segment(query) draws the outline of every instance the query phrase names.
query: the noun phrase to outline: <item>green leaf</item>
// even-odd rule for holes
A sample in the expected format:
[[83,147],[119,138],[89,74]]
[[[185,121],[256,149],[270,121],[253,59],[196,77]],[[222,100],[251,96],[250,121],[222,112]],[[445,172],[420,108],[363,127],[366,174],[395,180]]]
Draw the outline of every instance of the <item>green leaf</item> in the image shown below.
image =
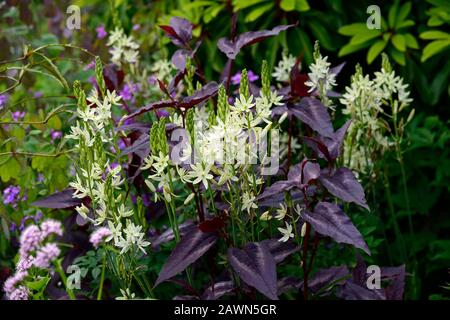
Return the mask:
[[406,20],[402,22],[398,25],[396,29],[398,30],[404,28],[409,27],[415,25],[415,21],[411,20]]
[[372,30],[367,30],[365,31],[366,32],[360,33],[352,37],[350,41],[350,44],[355,45],[361,44],[365,42],[380,36],[382,32],[379,30],[374,30],[376,29]]
[[20,164],[15,158],[11,157],[9,160],[0,167],[0,173],[1,179],[3,182],[7,182],[12,178],[16,178],[20,175],[21,168]]
[[339,52],[338,55],[340,57],[347,55],[360,50],[369,46],[373,42],[367,42],[357,45],[348,44],[342,47]]
[[265,13],[273,8],[273,3],[270,3],[266,4],[259,6],[251,11],[245,18],[245,22],[252,22],[256,20],[260,17]]
[[387,42],[383,40],[379,40],[371,46],[367,54],[367,60],[368,64],[371,64],[379,54],[383,51],[387,44]]
[[448,48],[450,45],[450,40],[437,40],[432,42],[425,47],[421,58],[421,62],[425,61],[432,56],[443,50]]
[[236,12],[238,11],[260,3],[264,2],[264,0],[244,0],[246,1],[238,0],[233,0],[232,3],[234,12]]
[[411,8],[411,2],[408,2],[402,5],[396,18],[396,28],[398,28],[400,24],[404,21],[410,12]]
[[422,33],[418,36],[422,39],[434,40],[435,39],[446,39],[450,38],[450,34],[439,30],[430,30]]
[[412,34],[408,33],[404,34],[404,35],[407,47],[414,49],[419,49],[419,47],[418,43],[416,39]]
[[406,42],[404,36],[401,34],[395,34],[392,38],[391,40],[395,48],[400,51],[403,52],[406,50]]
[[296,6],[295,3],[297,1],[293,0],[281,0],[280,4],[280,8],[285,11],[289,12],[294,10]]
[[353,23],[355,24],[350,24],[339,28],[338,32],[343,35],[350,36],[356,35],[357,34],[362,33],[368,30],[366,24],[364,23]]
[[28,281],[25,283],[28,288],[35,291],[39,291],[44,290],[50,280],[50,278],[46,276],[40,279],[33,281]]
[[332,51],[336,50],[336,46],[335,43],[331,37],[329,31],[320,23],[316,21],[310,21],[309,23],[309,27],[310,27],[313,34],[319,41],[321,46],[322,46],[326,49]]
[[296,0],[295,3],[295,9],[300,12],[304,12],[310,10],[310,7],[307,0]]
[[398,63],[403,66],[406,64],[405,55],[405,54],[399,51],[394,48],[391,48],[390,53],[391,57]]
[[394,1],[396,2],[390,7],[388,15],[388,24],[390,28],[394,28],[395,26],[396,19],[398,10],[398,1]]

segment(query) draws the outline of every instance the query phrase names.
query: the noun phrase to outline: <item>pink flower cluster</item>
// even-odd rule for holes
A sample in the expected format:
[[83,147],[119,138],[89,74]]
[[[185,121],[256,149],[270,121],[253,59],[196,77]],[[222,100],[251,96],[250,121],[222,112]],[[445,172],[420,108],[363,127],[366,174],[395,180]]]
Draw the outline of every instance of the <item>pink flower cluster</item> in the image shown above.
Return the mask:
[[45,243],[51,235],[55,235],[62,236],[63,232],[61,222],[49,219],[43,222],[39,227],[36,225],[29,225],[22,233],[20,239],[20,247],[19,251],[20,257],[16,267],[16,273],[5,281],[3,289],[8,299],[13,300],[27,300],[29,296],[29,289],[21,283],[28,275],[28,272],[31,267],[46,269],[50,267],[52,261],[56,259],[60,254],[60,250],[56,244],[51,242]]
[[96,248],[108,237],[111,235],[111,231],[106,227],[100,227],[92,233],[89,240],[93,245]]

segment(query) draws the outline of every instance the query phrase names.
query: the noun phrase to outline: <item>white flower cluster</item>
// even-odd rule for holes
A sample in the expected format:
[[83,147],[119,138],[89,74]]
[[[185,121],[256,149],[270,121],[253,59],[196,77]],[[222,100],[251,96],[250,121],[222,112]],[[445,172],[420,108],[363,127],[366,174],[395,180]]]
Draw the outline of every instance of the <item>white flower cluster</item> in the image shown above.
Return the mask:
[[174,67],[170,60],[164,59],[157,59],[153,64],[150,70],[153,76],[160,80],[164,82],[169,82],[171,76],[174,70]]
[[123,62],[131,64],[138,62],[139,50],[139,44],[134,40],[132,36],[128,36],[125,34],[123,29],[117,28],[113,31],[112,31],[108,39],[107,46],[111,47],[110,54],[112,55],[111,60],[116,65],[120,66]]
[[282,57],[275,69],[272,75],[278,82],[288,82],[290,78],[290,73],[296,62],[296,58],[290,54],[289,55],[285,52],[283,52]]
[[310,66],[310,71],[308,74],[309,80],[305,82],[306,87],[307,86],[311,88],[308,91],[309,93],[316,92],[321,99],[323,104],[328,107],[332,108],[331,103],[327,97],[327,93],[332,90],[333,87],[336,86],[336,74],[330,71],[330,63],[327,56],[323,57],[317,49],[315,53],[315,58],[314,62]]
[[393,145],[393,143],[386,134],[387,125],[382,116],[388,114],[384,107],[388,104],[391,108],[391,113],[389,116],[395,115],[409,105],[412,100],[409,96],[408,85],[403,83],[403,79],[400,76],[396,76],[394,71],[386,71],[383,67],[380,72],[375,72],[375,77],[371,80],[368,74],[364,76],[360,70],[352,77],[352,81],[349,87],[346,87],[345,92],[340,100],[344,106],[343,113],[351,116],[352,122],[348,130],[347,137],[344,143],[344,163],[357,172],[364,174],[370,173],[374,161],[373,157],[377,154],[382,153]]
[[[113,139],[113,129],[111,123],[111,105],[118,105],[120,98],[116,93],[107,91],[103,99],[99,97],[95,89],[87,99],[90,105],[79,104],[77,111],[78,119],[76,125],[71,127],[71,133],[65,138],[76,140],[80,156],[80,167],[74,181],[69,184],[74,190],[73,197],[81,199],[89,197],[91,201],[91,210],[83,204],[76,207],[76,211],[85,219],[97,226],[107,223],[112,235],[105,240],[107,241],[114,240],[114,245],[121,249],[121,254],[128,252],[133,247],[140,249],[145,253],[144,247],[151,244],[143,239],[145,235],[141,230],[141,226],[134,225],[129,218],[135,213],[125,207],[125,200],[120,193],[117,197],[114,193],[120,189],[124,182],[122,175],[122,169],[120,165],[111,166],[106,158],[105,149],[105,144],[109,144]],[[122,219],[125,219],[126,228],[122,227]]]
[[[260,217],[261,220],[266,221],[270,220],[274,218],[280,221],[284,221],[285,225],[285,228],[278,227],[278,229],[282,235],[278,242],[287,242],[289,239],[294,237],[293,228],[293,224],[285,220],[286,216],[291,222],[292,220],[295,224],[301,216],[302,209],[299,204],[294,206],[293,211],[297,215],[288,215],[288,210],[287,206],[282,203],[281,202],[280,206],[276,211],[276,215],[273,217],[269,211],[264,212]],[[302,232],[301,236],[304,237],[304,231],[302,227]]]

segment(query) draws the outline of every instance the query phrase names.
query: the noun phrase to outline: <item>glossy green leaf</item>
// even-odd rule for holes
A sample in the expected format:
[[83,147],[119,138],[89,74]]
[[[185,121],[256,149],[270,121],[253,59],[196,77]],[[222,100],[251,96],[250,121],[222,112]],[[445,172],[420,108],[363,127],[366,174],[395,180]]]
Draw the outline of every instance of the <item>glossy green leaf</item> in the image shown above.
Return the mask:
[[251,11],[245,18],[245,22],[252,22],[256,20],[269,10],[273,9],[273,3],[269,3],[267,4],[266,4],[259,6]]
[[347,25],[340,28],[339,28],[338,32],[343,35],[351,36],[366,32],[368,30],[366,24],[364,23],[355,23],[353,24]]
[[450,46],[450,40],[436,40],[427,45],[424,49],[423,52],[421,59],[422,63],[428,59],[432,56],[446,49]]
[[363,33],[360,33],[352,37],[350,41],[350,44],[355,45],[361,44],[365,42],[380,36],[381,35],[381,31],[379,30],[374,30],[376,29],[372,30],[367,30]]
[[383,51],[387,44],[387,42],[383,40],[379,40],[371,46],[367,54],[367,60],[368,64],[371,64],[379,54]]
[[403,4],[400,9],[397,15],[396,19],[396,23],[395,27],[398,28],[401,23],[407,18],[411,10],[411,2],[406,2],[408,3]]
[[395,34],[391,39],[393,44],[396,49],[402,52],[404,52],[406,49],[406,42],[405,37],[401,34]]
[[437,39],[448,39],[450,38],[450,34],[449,33],[438,30],[430,30],[422,33],[418,36],[422,39],[434,40]]
[[418,43],[416,39],[412,34],[408,33],[404,35],[406,43],[406,46],[413,49],[419,49],[419,47]]

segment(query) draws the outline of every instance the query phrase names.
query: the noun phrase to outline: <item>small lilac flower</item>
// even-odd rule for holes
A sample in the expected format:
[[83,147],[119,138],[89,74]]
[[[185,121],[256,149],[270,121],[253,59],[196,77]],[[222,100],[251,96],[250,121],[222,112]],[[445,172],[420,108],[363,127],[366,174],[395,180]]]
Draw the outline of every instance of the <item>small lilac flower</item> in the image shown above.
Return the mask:
[[45,178],[43,174],[41,173],[39,173],[37,178],[37,182],[43,182]]
[[52,129],[50,134],[51,136],[52,141],[54,141],[54,140],[62,138],[62,132],[60,131],[54,130]]
[[96,28],[97,36],[98,39],[102,39],[107,36],[107,33],[105,29],[105,27],[103,24],[101,25]]
[[12,113],[12,117],[14,121],[18,121],[22,120],[25,116],[25,112],[23,111],[17,111]]
[[97,229],[91,234],[89,241],[93,244],[93,246],[96,248],[108,237],[112,234],[110,230],[106,227],[101,227]]
[[41,224],[42,238],[43,239],[44,239],[50,235],[53,234],[61,236],[63,234],[61,222],[52,219],[48,219]]
[[34,219],[36,223],[40,221],[42,219],[43,215],[42,210],[41,212],[40,210],[36,212]]
[[15,206],[19,200],[20,196],[20,187],[18,186],[10,186],[3,190],[3,200],[4,204],[9,204],[15,207]]
[[249,70],[248,73],[247,72],[249,82],[253,82],[258,80],[259,78],[259,76],[254,73],[252,72],[254,71]]
[[20,259],[17,264],[16,267],[17,272],[25,272],[33,266],[34,257],[30,255],[30,256],[24,258],[20,258]]
[[19,287],[9,294],[9,299],[12,300],[28,300],[29,296],[29,290],[27,287],[23,286],[19,286]]
[[7,296],[8,296],[16,289],[16,285],[23,280],[27,276],[27,272],[22,271],[18,271],[12,276],[7,279],[4,283],[3,289]]
[[16,223],[12,222],[10,225],[9,229],[11,232],[15,232],[17,230],[17,226]]
[[140,86],[137,84],[125,84],[122,90],[119,91],[119,95],[121,96],[123,100],[128,101],[132,100],[133,98],[133,93],[136,92],[140,91]]
[[240,83],[241,79],[241,72],[239,72],[237,73],[231,77],[231,81],[233,85],[238,85]]
[[44,94],[40,91],[35,91],[33,95],[33,97],[37,99],[42,97],[43,95]]
[[33,262],[33,265],[40,268],[48,268],[50,267],[50,263],[58,257],[60,253],[60,249],[58,247],[55,243],[48,243],[40,249],[39,249]]
[[138,24],[133,25],[133,29],[132,27],[133,31],[136,31],[140,29],[140,25]]
[[[241,79],[241,72],[237,72],[234,76],[231,77],[231,81],[233,85],[237,85],[240,83]],[[248,78],[249,82],[253,82],[259,79],[259,76],[254,73],[253,71],[249,70],[247,73]]]
[[150,85],[155,85],[157,84],[157,80],[156,76],[152,75],[148,77],[147,80]]
[[95,65],[95,61],[92,61],[84,67],[83,70],[86,71],[93,69],[94,69]]
[[29,225],[22,233],[20,239],[20,248],[19,252],[21,257],[28,257],[30,252],[31,252],[38,248],[42,238],[42,233],[40,229],[35,225]]
[[8,96],[6,94],[2,94],[1,96],[0,94],[0,110],[5,106],[8,100]]

